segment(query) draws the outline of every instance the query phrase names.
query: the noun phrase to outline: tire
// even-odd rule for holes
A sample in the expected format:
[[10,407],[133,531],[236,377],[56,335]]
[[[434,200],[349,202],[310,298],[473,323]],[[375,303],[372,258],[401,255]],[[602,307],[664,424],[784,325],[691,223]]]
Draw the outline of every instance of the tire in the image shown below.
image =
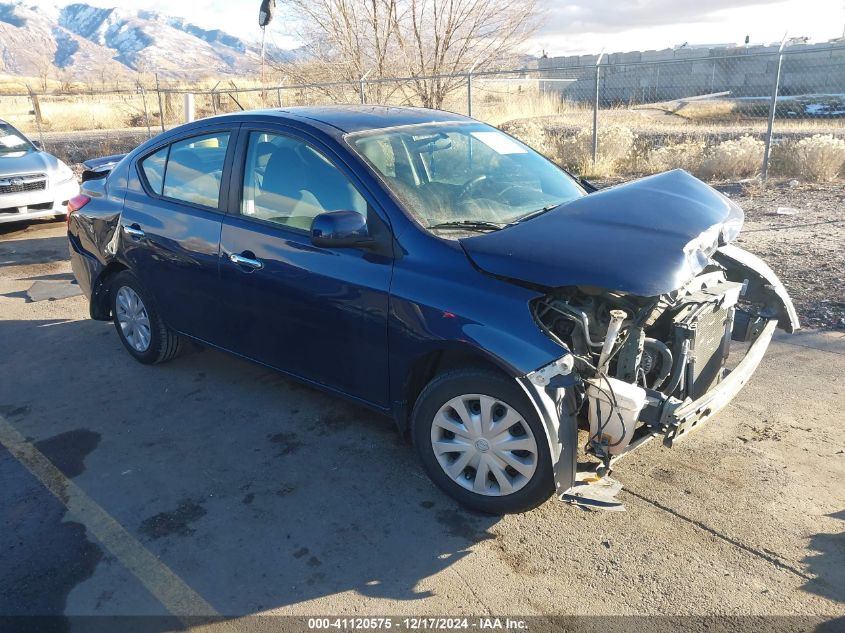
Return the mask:
[[[155,364],[169,361],[180,353],[184,345],[184,340],[165,325],[155,306],[152,296],[143,287],[134,275],[128,271],[121,271],[110,282],[110,303],[112,319],[121,341],[126,349],[135,359],[144,364]],[[137,302],[133,301],[133,297],[137,298]]]
[[[489,514],[519,513],[535,508],[551,496],[554,488],[550,451],[544,427],[524,394],[514,380],[493,371],[478,369],[463,369],[446,372],[436,377],[419,394],[412,413],[412,439],[423,468],[431,479],[440,489],[466,507]],[[447,449],[454,446],[460,450],[453,452]],[[521,470],[516,470],[511,464],[516,464]]]

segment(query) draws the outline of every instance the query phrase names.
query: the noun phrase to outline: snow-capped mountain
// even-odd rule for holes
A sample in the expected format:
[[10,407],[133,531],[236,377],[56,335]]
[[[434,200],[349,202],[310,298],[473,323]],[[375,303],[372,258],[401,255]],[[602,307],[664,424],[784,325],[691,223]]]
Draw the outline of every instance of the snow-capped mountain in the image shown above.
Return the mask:
[[[218,30],[207,30],[188,23],[184,19],[127,7],[101,8],[81,3],[61,7],[48,3],[19,0],[15,2],[0,2],[0,73],[15,75],[84,78],[127,75],[137,71],[156,72],[167,78],[186,78],[219,74],[238,74],[255,73],[259,63],[259,46]],[[275,57],[285,53],[273,50]]]

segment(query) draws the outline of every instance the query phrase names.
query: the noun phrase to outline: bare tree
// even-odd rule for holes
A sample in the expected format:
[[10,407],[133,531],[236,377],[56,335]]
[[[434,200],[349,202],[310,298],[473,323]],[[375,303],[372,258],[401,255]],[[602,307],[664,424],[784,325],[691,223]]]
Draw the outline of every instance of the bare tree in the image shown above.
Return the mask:
[[[426,107],[439,108],[448,94],[464,85],[464,76],[445,78],[432,75],[465,73],[472,68],[480,70],[502,62],[515,52],[537,28],[536,0],[290,0],[289,4],[300,17],[303,25],[300,35],[305,44],[307,63],[286,65],[285,72],[296,81],[343,81],[352,83],[355,95],[360,93],[359,81],[363,76],[373,79],[395,76],[411,77],[408,82],[375,82],[367,85],[368,98],[383,102],[400,93],[403,101],[418,103]],[[323,92],[337,97],[340,89],[328,86]]]
[[[392,56],[399,49],[394,28],[398,0],[292,0],[288,3],[301,18],[300,38],[305,42],[305,61],[285,65],[281,69],[286,77],[296,83],[331,82],[348,82],[352,89],[347,91],[344,86],[326,86],[318,89],[325,95],[336,100],[361,94],[359,80],[365,75],[381,77],[395,73],[398,67],[393,62]],[[383,101],[397,90],[397,86],[373,85],[370,89],[370,97]]]
[[49,80],[55,69],[53,63],[53,57],[47,52],[46,51],[39,53],[35,53],[32,59],[33,65],[39,79],[39,86],[43,92],[47,92],[49,88]]
[[[400,57],[409,76],[413,77],[413,91],[424,107],[439,108],[448,94],[463,85],[465,79],[453,76],[474,69],[481,70],[501,62],[514,53],[538,28],[536,0],[405,0],[404,12],[400,14],[394,27],[402,52]],[[439,75],[453,75],[444,78]]]

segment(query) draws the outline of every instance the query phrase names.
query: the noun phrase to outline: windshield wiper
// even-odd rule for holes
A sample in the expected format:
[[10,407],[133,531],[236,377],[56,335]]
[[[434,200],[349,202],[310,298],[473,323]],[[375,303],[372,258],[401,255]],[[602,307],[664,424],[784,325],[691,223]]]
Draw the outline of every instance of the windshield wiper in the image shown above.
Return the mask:
[[429,229],[461,229],[478,231],[499,230],[505,227],[505,224],[479,220],[461,220],[459,221],[452,221],[439,223],[426,227]]
[[517,218],[509,224],[513,225],[520,223],[524,221],[529,220],[544,214],[557,208],[563,204],[563,203],[548,205],[542,208]]

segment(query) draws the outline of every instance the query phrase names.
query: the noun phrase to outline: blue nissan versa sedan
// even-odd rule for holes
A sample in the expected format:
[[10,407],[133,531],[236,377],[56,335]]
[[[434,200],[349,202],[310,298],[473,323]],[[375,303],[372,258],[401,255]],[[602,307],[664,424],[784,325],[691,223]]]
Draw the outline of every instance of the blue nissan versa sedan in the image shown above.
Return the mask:
[[[237,354],[393,416],[401,432],[410,433],[424,469],[436,484],[462,504],[494,514],[532,509],[553,493],[577,496],[578,422],[589,428],[586,450],[599,476],[621,455],[657,435],[669,445],[712,416],[734,396],[755,370],[777,326],[792,333],[799,325],[791,301],[774,273],[760,259],[732,245],[744,221],[740,207],[684,171],[673,171],[596,192],[514,138],[468,117],[425,109],[362,106],[294,108],[224,115],[188,124],[155,137],[128,154],[88,162],[81,194],[68,205],[68,234],[74,274],[90,301],[91,318],[113,321],[126,350],[140,362],[152,365],[175,357],[186,338]],[[731,346],[742,354],[726,368]]]

